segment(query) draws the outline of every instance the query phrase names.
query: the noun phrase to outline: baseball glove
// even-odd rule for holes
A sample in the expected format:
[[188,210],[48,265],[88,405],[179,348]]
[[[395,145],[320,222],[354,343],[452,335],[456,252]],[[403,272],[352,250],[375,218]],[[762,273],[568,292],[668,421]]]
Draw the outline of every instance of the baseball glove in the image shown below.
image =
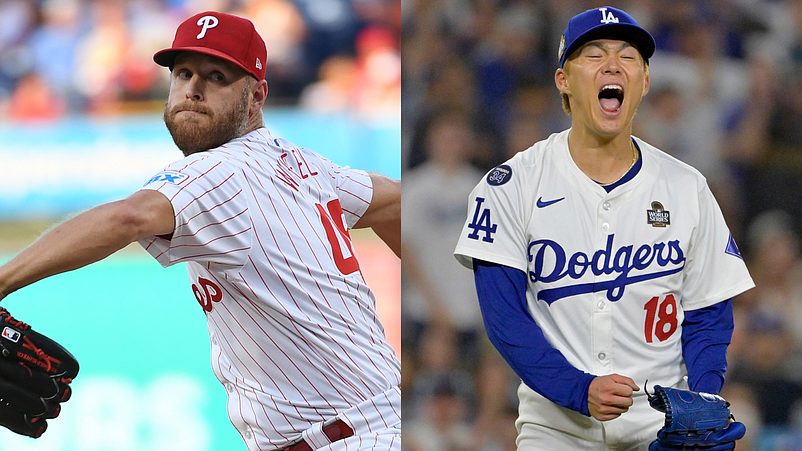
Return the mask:
[[746,429],[743,423],[735,421],[729,409],[730,403],[718,395],[669,388],[655,385],[653,395],[647,394],[651,407],[665,414],[665,425],[658,431],[656,440],[650,444],[649,451],[703,450],[708,451],[719,451],[734,450],[736,441],[745,435]]
[[29,325],[13,318],[5,308],[0,308],[0,424],[16,433],[36,438],[40,437],[47,428],[46,420],[57,417],[60,412],[60,403],[65,402],[70,398],[71,390],[69,385],[79,370],[78,362],[69,352],[53,340],[31,329]]

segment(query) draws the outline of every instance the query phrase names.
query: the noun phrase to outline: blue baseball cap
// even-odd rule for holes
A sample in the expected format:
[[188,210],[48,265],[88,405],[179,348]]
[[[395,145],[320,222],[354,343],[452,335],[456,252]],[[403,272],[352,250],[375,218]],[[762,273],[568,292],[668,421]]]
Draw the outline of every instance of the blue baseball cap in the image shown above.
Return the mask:
[[568,26],[562,36],[559,51],[559,68],[563,67],[565,61],[572,53],[591,40],[607,38],[622,40],[635,46],[639,51],[646,62],[655,52],[655,41],[651,34],[639,25],[637,21],[628,14],[622,10],[607,6],[589,10],[575,16],[569,20]]

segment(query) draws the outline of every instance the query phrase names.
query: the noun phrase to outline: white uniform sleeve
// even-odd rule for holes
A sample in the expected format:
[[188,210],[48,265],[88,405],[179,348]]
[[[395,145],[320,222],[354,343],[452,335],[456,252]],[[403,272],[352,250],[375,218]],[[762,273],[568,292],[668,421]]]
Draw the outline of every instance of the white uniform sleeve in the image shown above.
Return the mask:
[[486,177],[474,188],[468,199],[468,216],[459,238],[455,251],[455,256],[460,263],[468,268],[472,268],[472,259],[475,258],[527,271],[527,259],[525,251],[527,247],[525,210],[520,199],[520,177],[516,177],[509,165],[502,165],[490,171]]
[[327,173],[339,198],[344,214],[346,228],[351,229],[363,215],[370,204],[373,194],[373,188],[371,178],[366,171],[351,168],[347,166],[340,166],[322,156],[307,149],[301,148],[307,162],[314,164]]
[[691,238],[688,259],[683,277],[684,281],[683,306],[685,310],[693,310],[709,306],[737,295],[755,286],[739,251],[726,224],[721,210],[708,186],[704,184],[698,195],[700,214],[699,223]]
[[153,177],[142,188],[161,192],[170,200],[175,214],[176,228],[170,240],[163,237],[152,237],[141,240],[140,244],[164,267],[187,261],[208,262],[236,266],[244,264],[250,251],[252,231],[246,196],[233,166],[212,158],[181,159]]

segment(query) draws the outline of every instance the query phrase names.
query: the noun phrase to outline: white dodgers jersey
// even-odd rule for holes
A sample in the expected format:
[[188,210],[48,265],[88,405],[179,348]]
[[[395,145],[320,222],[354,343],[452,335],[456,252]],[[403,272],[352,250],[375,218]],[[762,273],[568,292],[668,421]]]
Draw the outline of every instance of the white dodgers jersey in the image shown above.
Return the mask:
[[[617,373],[631,378],[639,384],[678,386],[686,374],[682,353],[681,333],[685,311],[702,308],[730,298],[754,286],[720,210],[701,173],[640,140],[634,139],[642,155],[642,167],[634,178],[609,192],[582,172],[570,157],[566,130],[534,145],[488,173],[469,196],[469,214],[455,251],[458,261],[470,268],[473,257],[524,271],[528,278],[527,301],[529,311],[552,346],[561,352],[574,367],[597,376]],[[566,430],[571,426],[562,423],[569,413],[578,422],[591,420],[575,412],[557,411],[532,390],[525,386],[519,390],[522,419]],[[635,394],[635,406],[621,417],[603,424],[611,439],[639,432],[639,415],[664,415],[648,407],[643,391]]]
[[317,154],[272,137],[264,127],[210,151],[193,154],[166,167],[142,188],[162,192],[171,202],[177,219],[173,237],[152,237],[139,243],[164,266],[186,262],[192,291],[206,315],[211,344],[211,360],[214,373],[228,392],[228,415],[250,450],[278,449],[300,438],[300,433],[312,425],[339,415],[358,433],[378,426],[389,427],[400,424],[400,364],[376,314],[374,295],[363,279],[348,232],[366,210],[372,197],[372,183],[367,172],[338,166]]

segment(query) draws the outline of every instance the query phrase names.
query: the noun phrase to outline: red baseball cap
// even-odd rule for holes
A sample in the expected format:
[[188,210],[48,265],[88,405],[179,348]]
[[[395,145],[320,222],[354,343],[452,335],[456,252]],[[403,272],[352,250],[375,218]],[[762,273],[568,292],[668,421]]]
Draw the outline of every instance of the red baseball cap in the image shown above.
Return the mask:
[[241,17],[219,12],[207,11],[192,16],[179,25],[171,48],[165,49],[156,53],[153,58],[156,63],[162,66],[172,68],[176,57],[180,52],[187,51],[202,53],[229,61],[239,66],[260,80],[265,78],[267,54],[266,45],[250,20]]

